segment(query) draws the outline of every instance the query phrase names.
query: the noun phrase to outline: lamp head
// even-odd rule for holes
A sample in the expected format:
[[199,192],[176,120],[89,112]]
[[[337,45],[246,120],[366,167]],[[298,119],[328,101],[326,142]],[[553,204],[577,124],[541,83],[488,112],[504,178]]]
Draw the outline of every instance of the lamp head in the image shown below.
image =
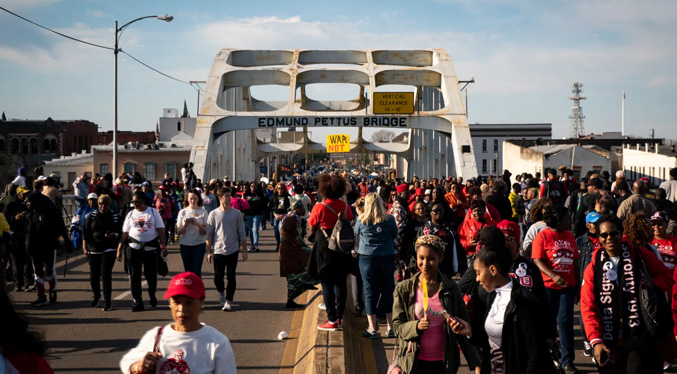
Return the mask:
[[171,22],[174,18],[175,17],[165,14],[167,15],[163,15],[157,16],[158,21],[159,20],[162,20],[167,22]]

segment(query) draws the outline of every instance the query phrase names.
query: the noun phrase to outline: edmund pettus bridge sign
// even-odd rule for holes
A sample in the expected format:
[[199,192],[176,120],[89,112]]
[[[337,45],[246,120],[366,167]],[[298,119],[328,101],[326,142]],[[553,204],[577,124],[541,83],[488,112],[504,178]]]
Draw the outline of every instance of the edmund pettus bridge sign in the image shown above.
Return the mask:
[[[205,95],[200,109],[191,157],[196,175],[204,180],[211,178],[205,165],[210,164],[210,148],[221,135],[232,131],[295,127],[312,128],[360,127],[367,128],[418,129],[442,132],[448,135],[455,151],[453,155],[447,155],[447,159],[452,160],[458,176],[469,177],[477,175],[465,106],[462,101],[458,79],[448,54],[442,49],[412,50],[245,50],[223,49],[214,58],[205,89],[212,95]],[[307,85],[330,85],[347,83],[359,86],[359,94],[353,100],[315,100],[306,95]],[[284,101],[264,101],[252,96],[251,87],[265,85],[288,86],[288,98]],[[436,92],[440,104],[432,110],[423,107],[423,88]],[[411,92],[384,92],[388,85],[407,86],[411,88]],[[256,148],[251,154],[251,165],[258,163]]]

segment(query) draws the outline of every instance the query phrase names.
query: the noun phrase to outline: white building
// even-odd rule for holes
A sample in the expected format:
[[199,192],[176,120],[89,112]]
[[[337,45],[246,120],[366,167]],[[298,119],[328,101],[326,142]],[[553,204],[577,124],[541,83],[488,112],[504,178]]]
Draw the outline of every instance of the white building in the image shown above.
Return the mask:
[[163,115],[159,118],[157,131],[158,133],[158,142],[170,142],[172,138],[181,133],[184,133],[192,139],[194,136],[197,123],[197,118],[193,117],[185,117],[179,116],[179,112],[177,109],[169,108],[165,108],[163,111]]
[[677,167],[677,153],[675,149],[675,145],[667,146],[669,145],[649,144],[642,145],[636,145],[635,147],[627,146],[622,149],[623,159],[623,168],[628,179],[632,180],[636,180],[643,177],[649,178],[651,185],[655,186],[670,178],[669,173],[670,169]]
[[484,124],[477,123],[469,125],[479,175],[484,176],[500,176],[505,168],[515,173],[513,170],[518,170],[504,165],[504,158],[503,150],[505,141],[511,139],[531,139],[535,140],[542,139],[551,139],[552,135],[552,124],[546,123],[506,124]]
[[557,168],[563,165],[574,171],[575,176],[578,180],[581,175],[585,176],[589,170],[598,173],[604,170],[611,172],[611,156],[610,152],[598,146],[590,145],[582,146],[574,144],[543,145],[530,147],[523,147],[506,140],[503,144],[503,166],[514,174],[526,172],[535,175],[537,172],[543,174],[546,168]]

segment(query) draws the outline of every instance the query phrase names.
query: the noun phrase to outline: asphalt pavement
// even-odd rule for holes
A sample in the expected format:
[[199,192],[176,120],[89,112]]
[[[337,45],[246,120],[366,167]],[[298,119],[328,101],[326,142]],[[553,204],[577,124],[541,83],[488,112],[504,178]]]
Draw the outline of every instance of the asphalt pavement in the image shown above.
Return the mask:
[[[103,312],[101,307],[91,308],[92,295],[89,283],[89,266],[85,255],[72,253],[68,261],[67,273],[64,277],[65,256],[57,259],[58,283],[58,301],[53,305],[32,308],[29,303],[36,299],[35,293],[15,292],[10,295],[18,308],[25,312],[32,327],[44,334],[50,348],[48,360],[56,372],[67,373],[91,372],[96,373],[119,373],[119,361],[125,352],[134,347],[145,332],[153,327],[173,322],[167,300],[161,299],[171,277],[184,271],[177,244],[169,246],[169,276],[159,279],[157,297],[159,302],[156,310],[150,309],[145,284],[144,289],[145,312],[130,312],[132,304],[127,275],[123,271],[122,263],[116,263],[113,273],[113,311]],[[207,290],[206,303],[200,321],[219,330],[229,338],[233,347],[239,373],[279,373],[286,342],[277,340],[278,332],[289,331],[292,323],[293,311],[285,309],[286,295],[286,279],[279,276],[279,262],[272,230],[269,225],[268,230],[260,231],[260,253],[249,253],[249,261],[239,263],[237,270],[237,289],[232,312],[221,311],[218,305],[218,295],[213,282],[213,266],[204,262],[202,274]]]

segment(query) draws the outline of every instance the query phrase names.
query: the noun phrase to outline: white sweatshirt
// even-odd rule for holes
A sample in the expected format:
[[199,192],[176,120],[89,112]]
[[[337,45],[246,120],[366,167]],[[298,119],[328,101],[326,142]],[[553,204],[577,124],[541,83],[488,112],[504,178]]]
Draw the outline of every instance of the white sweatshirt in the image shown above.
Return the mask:
[[[189,372],[193,374],[233,374],[237,373],[233,351],[229,339],[223,334],[212,327],[203,324],[199,330],[188,332],[176,332],[169,323],[163,330],[159,345],[159,351],[164,355],[157,363],[155,373],[162,374],[167,374],[179,372]],[[145,333],[137,346],[124,355],[120,362],[120,368],[124,374],[129,374],[131,365],[136,362],[141,360],[147,352],[152,351],[159,327],[154,327]],[[190,371],[185,371],[186,367]]]

